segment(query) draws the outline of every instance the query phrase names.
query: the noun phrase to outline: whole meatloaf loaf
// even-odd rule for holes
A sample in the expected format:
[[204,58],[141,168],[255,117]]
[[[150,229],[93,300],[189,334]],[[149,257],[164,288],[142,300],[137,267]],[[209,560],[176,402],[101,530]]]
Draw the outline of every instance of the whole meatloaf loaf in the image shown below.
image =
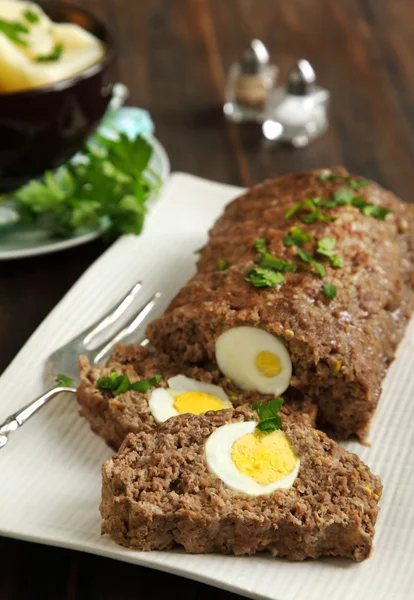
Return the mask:
[[[261,395],[253,392],[242,392],[216,369],[211,371],[191,365],[184,368],[175,363],[165,355],[151,351],[143,347],[131,344],[117,346],[104,366],[93,366],[86,357],[80,357],[79,364],[81,383],[77,391],[77,398],[80,405],[80,413],[89,423],[92,430],[106,441],[105,442],[116,451],[128,433],[150,432],[159,426],[150,409],[149,400],[153,390],[160,387],[166,388],[168,379],[181,374],[200,382],[220,386],[234,406],[269,401],[272,396]],[[304,397],[292,390],[286,397],[281,413],[283,420],[299,421],[314,426],[316,419],[316,406],[309,398]],[[100,388],[98,382],[101,377],[108,377],[114,370],[119,375],[127,373],[131,382],[152,378],[159,373],[163,378],[152,388],[145,392],[130,389],[120,394],[114,394],[113,390]]]
[[[225,332],[242,327],[260,328],[281,341],[289,353],[293,369],[288,385],[310,396],[317,403],[319,423],[334,429],[343,439],[355,434],[363,440],[380,395],[382,381],[404,331],[413,308],[414,208],[373,182],[364,180],[339,168],[286,175],[254,187],[232,202],[210,232],[210,238],[200,257],[196,274],[182,289],[161,317],[149,325],[147,332],[152,345],[177,361],[199,363],[217,360],[217,342]],[[273,279],[263,279],[262,272]]]
[[299,560],[327,555],[341,556],[361,561],[368,557],[371,550],[381,491],[381,482],[357,456],[346,451],[321,432],[303,424],[285,423],[284,432],[301,464],[292,485],[267,494],[255,495],[235,491],[210,469],[206,457],[207,445],[220,430],[235,424],[245,425],[254,418],[249,410],[241,408],[198,415],[185,414],[169,420],[157,430],[128,435],[117,454],[103,465],[103,483],[100,509],[102,517],[102,533],[111,535],[117,543],[145,551],[167,549],[180,544],[189,553],[218,553],[252,554],[266,549],[276,556]]

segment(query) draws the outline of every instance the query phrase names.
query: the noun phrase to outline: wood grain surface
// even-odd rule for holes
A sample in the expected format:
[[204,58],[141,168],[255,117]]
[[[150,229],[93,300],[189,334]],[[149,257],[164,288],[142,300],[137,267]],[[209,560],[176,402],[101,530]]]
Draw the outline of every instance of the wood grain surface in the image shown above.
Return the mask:
[[[167,149],[173,170],[184,171],[222,182],[248,186],[265,178],[296,170],[341,164],[392,189],[406,201],[412,201],[414,186],[414,3],[409,0],[141,0],[77,0],[112,26],[118,45],[118,78],[130,88],[129,104],[147,108],[155,121],[157,136]],[[315,68],[320,82],[332,92],[330,131],[306,149],[296,150],[281,146],[269,147],[264,143],[256,126],[238,126],[224,122],[222,111],[226,71],[252,37],[260,37],[268,47],[283,76],[293,62],[302,57],[309,59]],[[1,600],[51,599],[55,600],[163,598],[186,600],[209,598],[212,593],[218,599],[237,598],[232,594],[169,575],[89,555],[0,538],[1,569],[0,596]],[[84,271],[106,248],[105,242],[99,240],[85,246],[48,256],[0,263],[0,372],[5,368],[33,331]]]

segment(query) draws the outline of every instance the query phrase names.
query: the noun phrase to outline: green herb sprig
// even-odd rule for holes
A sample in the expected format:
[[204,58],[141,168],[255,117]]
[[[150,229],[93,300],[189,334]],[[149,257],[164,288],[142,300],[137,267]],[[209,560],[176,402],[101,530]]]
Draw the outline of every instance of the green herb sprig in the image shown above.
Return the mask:
[[279,271],[284,272],[293,272],[297,270],[297,266],[287,262],[270,254],[267,248],[267,246],[264,238],[258,238],[255,242],[256,248],[259,252],[260,256],[257,261],[259,265]]
[[278,414],[283,404],[284,400],[280,397],[276,397],[268,402],[262,404],[258,403],[252,405],[252,409],[256,411],[259,417],[259,421],[256,427],[265,434],[268,434],[282,427],[282,420],[279,414]]
[[219,259],[218,262],[218,267],[219,271],[224,271],[228,269],[229,268],[229,264],[227,260],[223,259]]
[[309,254],[298,248],[297,253],[301,260],[305,262],[314,266],[318,273],[321,278],[324,278],[326,274],[325,270],[322,264],[317,261],[309,255]]
[[253,286],[258,288],[267,287],[276,287],[281,284],[285,283],[285,279],[282,273],[274,271],[270,268],[262,268],[258,267],[250,270],[246,274],[245,281],[252,284]]
[[99,146],[85,146],[76,159],[54,171],[47,171],[41,180],[32,180],[12,195],[4,196],[5,199],[14,201],[16,210],[23,222],[38,222],[53,235],[71,235],[81,228],[100,229],[111,235],[128,234],[139,234],[142,230],[148,197],[160,187],[161,179],[148,167],[152,152],[152,147],[142,135],[131,139],[122,132],[117,140],[111,140],[99,137]]
[[56,377],[56,381],[57,385],[64,387],[71,387],[73,383],[73,379],[61,373],[58,373]]
[[304,232],[302,228],[298,227],[292,227],[289,232],[289,236],[285,236],[282,240],[285,246],[302,246],[308,242],[313,242],[313,235],[308,232]]
[[131,383],[127,373],[123,375],[118,375],[117,371],[112,371],[108,377],[102,377],[97,380],[98,389],[108,390],[112,390],[116,396],[127,391],[132,390],[143,392],[147,392],[150,388],[155,386],[162,378],[162,375],[156,374],[153,378],[140,380],[134,383]]
[[342,257],[334,253],[334,251],[337,242],[335,238],[327,236],[320,239],[317,244],[317,253],[325,256],[329,258],[331,263],[334,268],[340,268],[343,266],[343,262]]
[[337,289],[335,285],[331,283],[327,283],[322,286],[322,291],[325,296],[329,299],[333,299],[336,297],[337,293]]
[[38,14],[33,11],[29,9],[25,11],[24,11],[23,15],[26,20],[30,23],[33,24],[37,24],[40,20],[40,18]]
[[57,43],[54,47],[51,53],[47,55],[40,55],[34,58],[35,62],[41,63],[46,62],[53,62],[58,61],[61,57],[64,50],[64,47],[62,43]]
[[2,33],[12,41],[17,44],[27,48],[28,43],[21,35],[30,33],[28,27],[17,21],[7,21],[0,18],[0,33]]

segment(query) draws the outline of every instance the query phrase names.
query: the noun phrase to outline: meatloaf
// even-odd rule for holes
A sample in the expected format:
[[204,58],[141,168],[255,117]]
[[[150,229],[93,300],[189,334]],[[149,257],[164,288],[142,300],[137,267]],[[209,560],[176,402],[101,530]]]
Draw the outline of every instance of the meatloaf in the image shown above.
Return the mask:
[[[165,355],[153,352],[143,347],[130,344],[117,346],[104,366],[93,366],[85,356],[80,357],[79,364],[81,383],[77,391],[77,398],[81,407],[80,413],[89,423],[92,430],[106,441],[105,442],[116,451],[128,433],[149,432],[159,427],[150,411],[148,403],[151,391],[145,393],[131,390],[115,396],[111,390],[100,389],[97,384],[99,378],[108,376],[113,370],[120,374],[127,373],[131,382],[154,377],[158,373],[162,375],[162,380],[158,383],[158,387],[166,387],[168,379],[178,374],[183,374],[196,380],[217,385],[223,388],[234,406],[268,401],[272,397],[239,390],[216,369],[210,370],[191,365],[184,368],[175,363]],[[286,397],[281,413],[284,420],[293,420],[315,425],[316,417],[316,405],[307,397],[303,397],[293,390]]]
[[185,414],[169,420],[156,430],[127,435],[117,455],[103,465],[102,501],[100,506],[103,534],[110,534],[117,543],[144,551],[168,549],[179,544],[189,553],[219,553],[252,554],[266,549],[276,556],[299,560],[327,555],[341,556],[361,561],[370,555],[382,486],[380,481],[357,456],[344,450],[323,433],[303,424],[286,423],[284,429],[300,460],[299,474],[290,489],[281,489],[267,495],[251,496],[231,490],[214,474],[208,470],[204,453],[204,445],[208,437],[222,425],[252,420],[252,412],[245,408],[196,415]]
[[[179,361],[197,364],[215,360],[215,343],[222,333],[239,326],[251,326],[263,329],[282,340],[288,350],[293,366],[290,386],[309,395],[318,404],[319,425],[332,427],[342,439],[355,434],[363,441],[379,398],[383,379],[405,329],[414,304],[413,279],[414,247],[414,207],[403,203],[393,194],[371,181],[364,181],[339,167],[328,170],[319,170],[287,175],[255,186],[230,204],[210,232],[210,239],[202,253],[195,276],[185,285],[161,317],[149,325],[147,334],[154,347]],[[271,254],[295,265],[298,271],[282,273],[287,282],[276,287],[255,287],[246,280],[246,274],[256,266],[258,254],[255,244],[256,238],[263,238]],[[302,221],[307,212],[299,211],[287,219],[286,212],[307,198],[331,202],[330,210],[322,211],[330,220],[317,219],[308,225]],[[292,225],[314,237],[300,248],[322,264],[326,273],[322,281],[313,265],[300,260],[297,247],[286,245],[284,239],[292,233]],[[316,253],[316,242],[325,237],[336,238],[335,251],[343,260],[342,268],[333,267],[329,259]],[[336,286],[336,297],[330,299],[322,292],[325,282]],[[375,219],[371,205],[392,211]],[[354,205],[349,202],[349,191],[355,199]],[[348,200],[341,202],[345,190]]]

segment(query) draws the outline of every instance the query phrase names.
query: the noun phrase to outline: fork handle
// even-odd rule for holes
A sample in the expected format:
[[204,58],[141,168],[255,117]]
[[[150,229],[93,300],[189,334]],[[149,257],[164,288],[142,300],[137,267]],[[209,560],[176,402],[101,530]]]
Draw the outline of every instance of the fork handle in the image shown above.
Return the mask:
[[7,434],[15,430],[22,425],[45,405],[53,398],[57,395],[63,392],[67,392],[76,393],[76,389],[62,386],[56,386],[49,390],[7,418],[0,426],[0,434]]

